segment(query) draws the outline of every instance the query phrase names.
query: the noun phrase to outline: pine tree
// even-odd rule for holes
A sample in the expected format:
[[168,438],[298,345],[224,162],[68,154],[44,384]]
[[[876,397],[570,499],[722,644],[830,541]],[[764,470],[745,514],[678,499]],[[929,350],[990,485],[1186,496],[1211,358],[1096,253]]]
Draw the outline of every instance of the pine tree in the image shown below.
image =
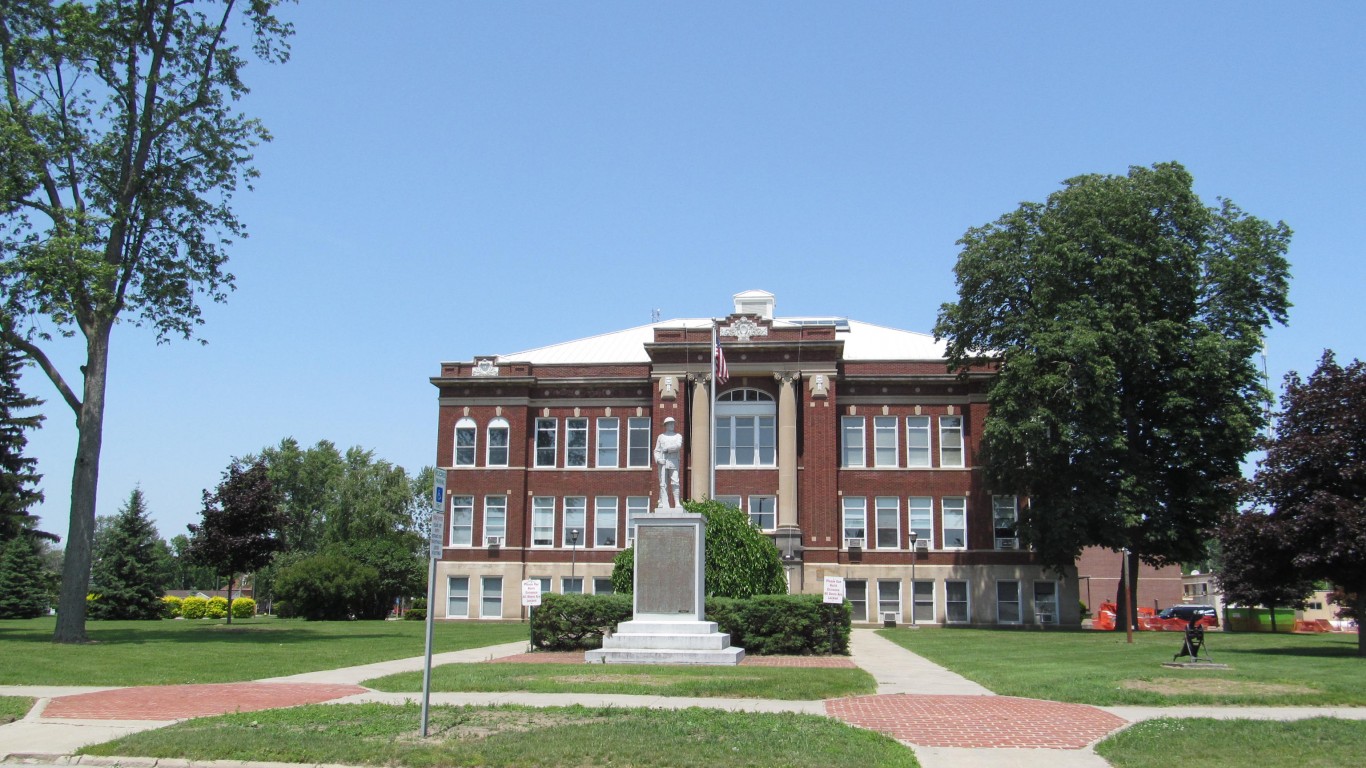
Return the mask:
[[[19,352],[0,338],[0,542],[7,541],[34,527],[37,519],[26,511],[43,496],[36,486],[41,477],[36,471],[37,460],[23,455],[27,444],[26,431],[37,428],[43,419],[41,415],[19,415],[24,411],[37,407],[43,401],[25,395],[19,387],[22,358]],[[38,535],[54,540],[52,535],[34,531]]]
[[149,517],[140,488],[135,488],[114,520],[101,556],[92,568],[92,592],[99,596],[90,607],[91,618],[106,619],[157,619],[161,617],[161,601],[165,588],[165,574],[156,545],[159,537]]
[[39,617],[46,612],[49,604],[49,585],[46,577],[47,571],[39,554],[37,540],[30,536],[17,536],[0,546],[0,619],[23,619]]

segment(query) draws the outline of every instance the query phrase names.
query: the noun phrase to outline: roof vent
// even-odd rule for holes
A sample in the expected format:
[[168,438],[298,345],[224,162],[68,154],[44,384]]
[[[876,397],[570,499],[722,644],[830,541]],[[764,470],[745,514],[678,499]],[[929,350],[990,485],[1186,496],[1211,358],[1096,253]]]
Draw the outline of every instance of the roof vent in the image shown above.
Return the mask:
[[751,290],[733,295],[734,305],[734,314],[756,315],[763,319],[772,320],[774,315],[775,298],[773,294],[760,290]]

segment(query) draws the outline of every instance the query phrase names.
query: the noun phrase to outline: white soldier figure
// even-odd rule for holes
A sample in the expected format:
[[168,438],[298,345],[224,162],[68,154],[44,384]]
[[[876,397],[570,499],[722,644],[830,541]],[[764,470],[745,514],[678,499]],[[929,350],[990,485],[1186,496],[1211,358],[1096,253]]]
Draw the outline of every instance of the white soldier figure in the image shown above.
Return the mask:
[[[654,458],[659,467],[659,498],[658,509],[681,507],[679,468],[683,437],[675,432],[675,418],[669,417],[663,421],[665,432],[657,438],[654,450]],[[666,492],[666,486],[671,487],[673,504],[668,506],[669,497]]]

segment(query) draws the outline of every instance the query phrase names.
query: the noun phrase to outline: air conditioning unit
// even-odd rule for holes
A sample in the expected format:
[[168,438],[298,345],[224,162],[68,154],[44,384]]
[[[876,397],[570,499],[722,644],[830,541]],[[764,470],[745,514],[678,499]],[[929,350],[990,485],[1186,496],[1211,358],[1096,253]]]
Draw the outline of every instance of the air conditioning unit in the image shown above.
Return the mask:
[[922,539],[921,540],[917,540],[916,544],[915,549],[919,551],[928,551],[930,548],[930,541]]
[[995,547],[999,550],[1014,550],[1019,548],[1018,538],[995,538]]
[[485,536],[485,546],[489,548],[499,548],[503,543],[504,537],[500,536]]
[[850,550],[855,549],[862,549],[864,544],[864,540],[860,538],[850,538],[844,540],[845,548]]

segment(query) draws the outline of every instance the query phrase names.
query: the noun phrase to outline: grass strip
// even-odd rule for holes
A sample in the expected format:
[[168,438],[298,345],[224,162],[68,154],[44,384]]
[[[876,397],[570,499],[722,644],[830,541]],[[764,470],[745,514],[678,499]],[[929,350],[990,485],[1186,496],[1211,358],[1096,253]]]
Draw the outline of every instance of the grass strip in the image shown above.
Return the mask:
[[1180,632],[1135,632],[1133,645],[1127,644],[1123,633],[1078,630],[1034,631],[989,629],[923,628],[883,630],[879,634],[922,656],[1003,695],[1099,705],[1218,705],[1265,706],[1366,705],[1366,666],[1357,655],[1355,635],[1299,635],[1251,633],[1206,633],[1206,644],[1214,659],[1231,669],[1198,671],[1162,667],[1182,645]]
[[[307,622],[300,619],[283,620],[266,617],[234,621],[229,627],[223,620],[89,621],[86,628],[92,643],[80,645],[54,644],[51,640],[55,618],[0,621],[0,659],[23,659],[23,664],[0,664],[0,684],[59,685],[142,685],[233,682],[345,667],[423,655],[424,621]],[[437,622],[434,627],[434,652],[444,652],[524,640],[527,635],[526,625],[513,622]]]
[[83,749],[82,754],[213,760],[269,761],[425,767],[432,766],[577,766],[600,765],[653,767],[782,766],[821,768],[917,767],[912,751],[885,736],[814,715],[722,712],[695,708],[676,711],[620,708],[432,707],[428,738],[421,738],[418,706],[363,705],[316,705],[192,720]]
[[[849,668],[821,668],[667,665],[625,665],[533,663],[446,664],[432,669],[431,690],[438,692],[506,692],[630,694],[687,697],[761,698],[791,700],[817,700],[876,692],[876,681],[865,670]],[[421,690],[421,672],[397,674],[363,682],[368,687],[383,691],[402,692]]]
[[0,696],[0,725],[21,719],[25,716],[35,703],[35,699],[24,697]]
[[1287,722],[1243,720],[1187,719],[1161,718],[1138,723],[1100,742],[1095,751],[1117,768],[1169,768],[1175,764],[1185,768],[1221,768],[1232,765],[1256,765],[1260,768],[1333,768],[1360,764],[1366,749],[1366,721],[1317,718]]

